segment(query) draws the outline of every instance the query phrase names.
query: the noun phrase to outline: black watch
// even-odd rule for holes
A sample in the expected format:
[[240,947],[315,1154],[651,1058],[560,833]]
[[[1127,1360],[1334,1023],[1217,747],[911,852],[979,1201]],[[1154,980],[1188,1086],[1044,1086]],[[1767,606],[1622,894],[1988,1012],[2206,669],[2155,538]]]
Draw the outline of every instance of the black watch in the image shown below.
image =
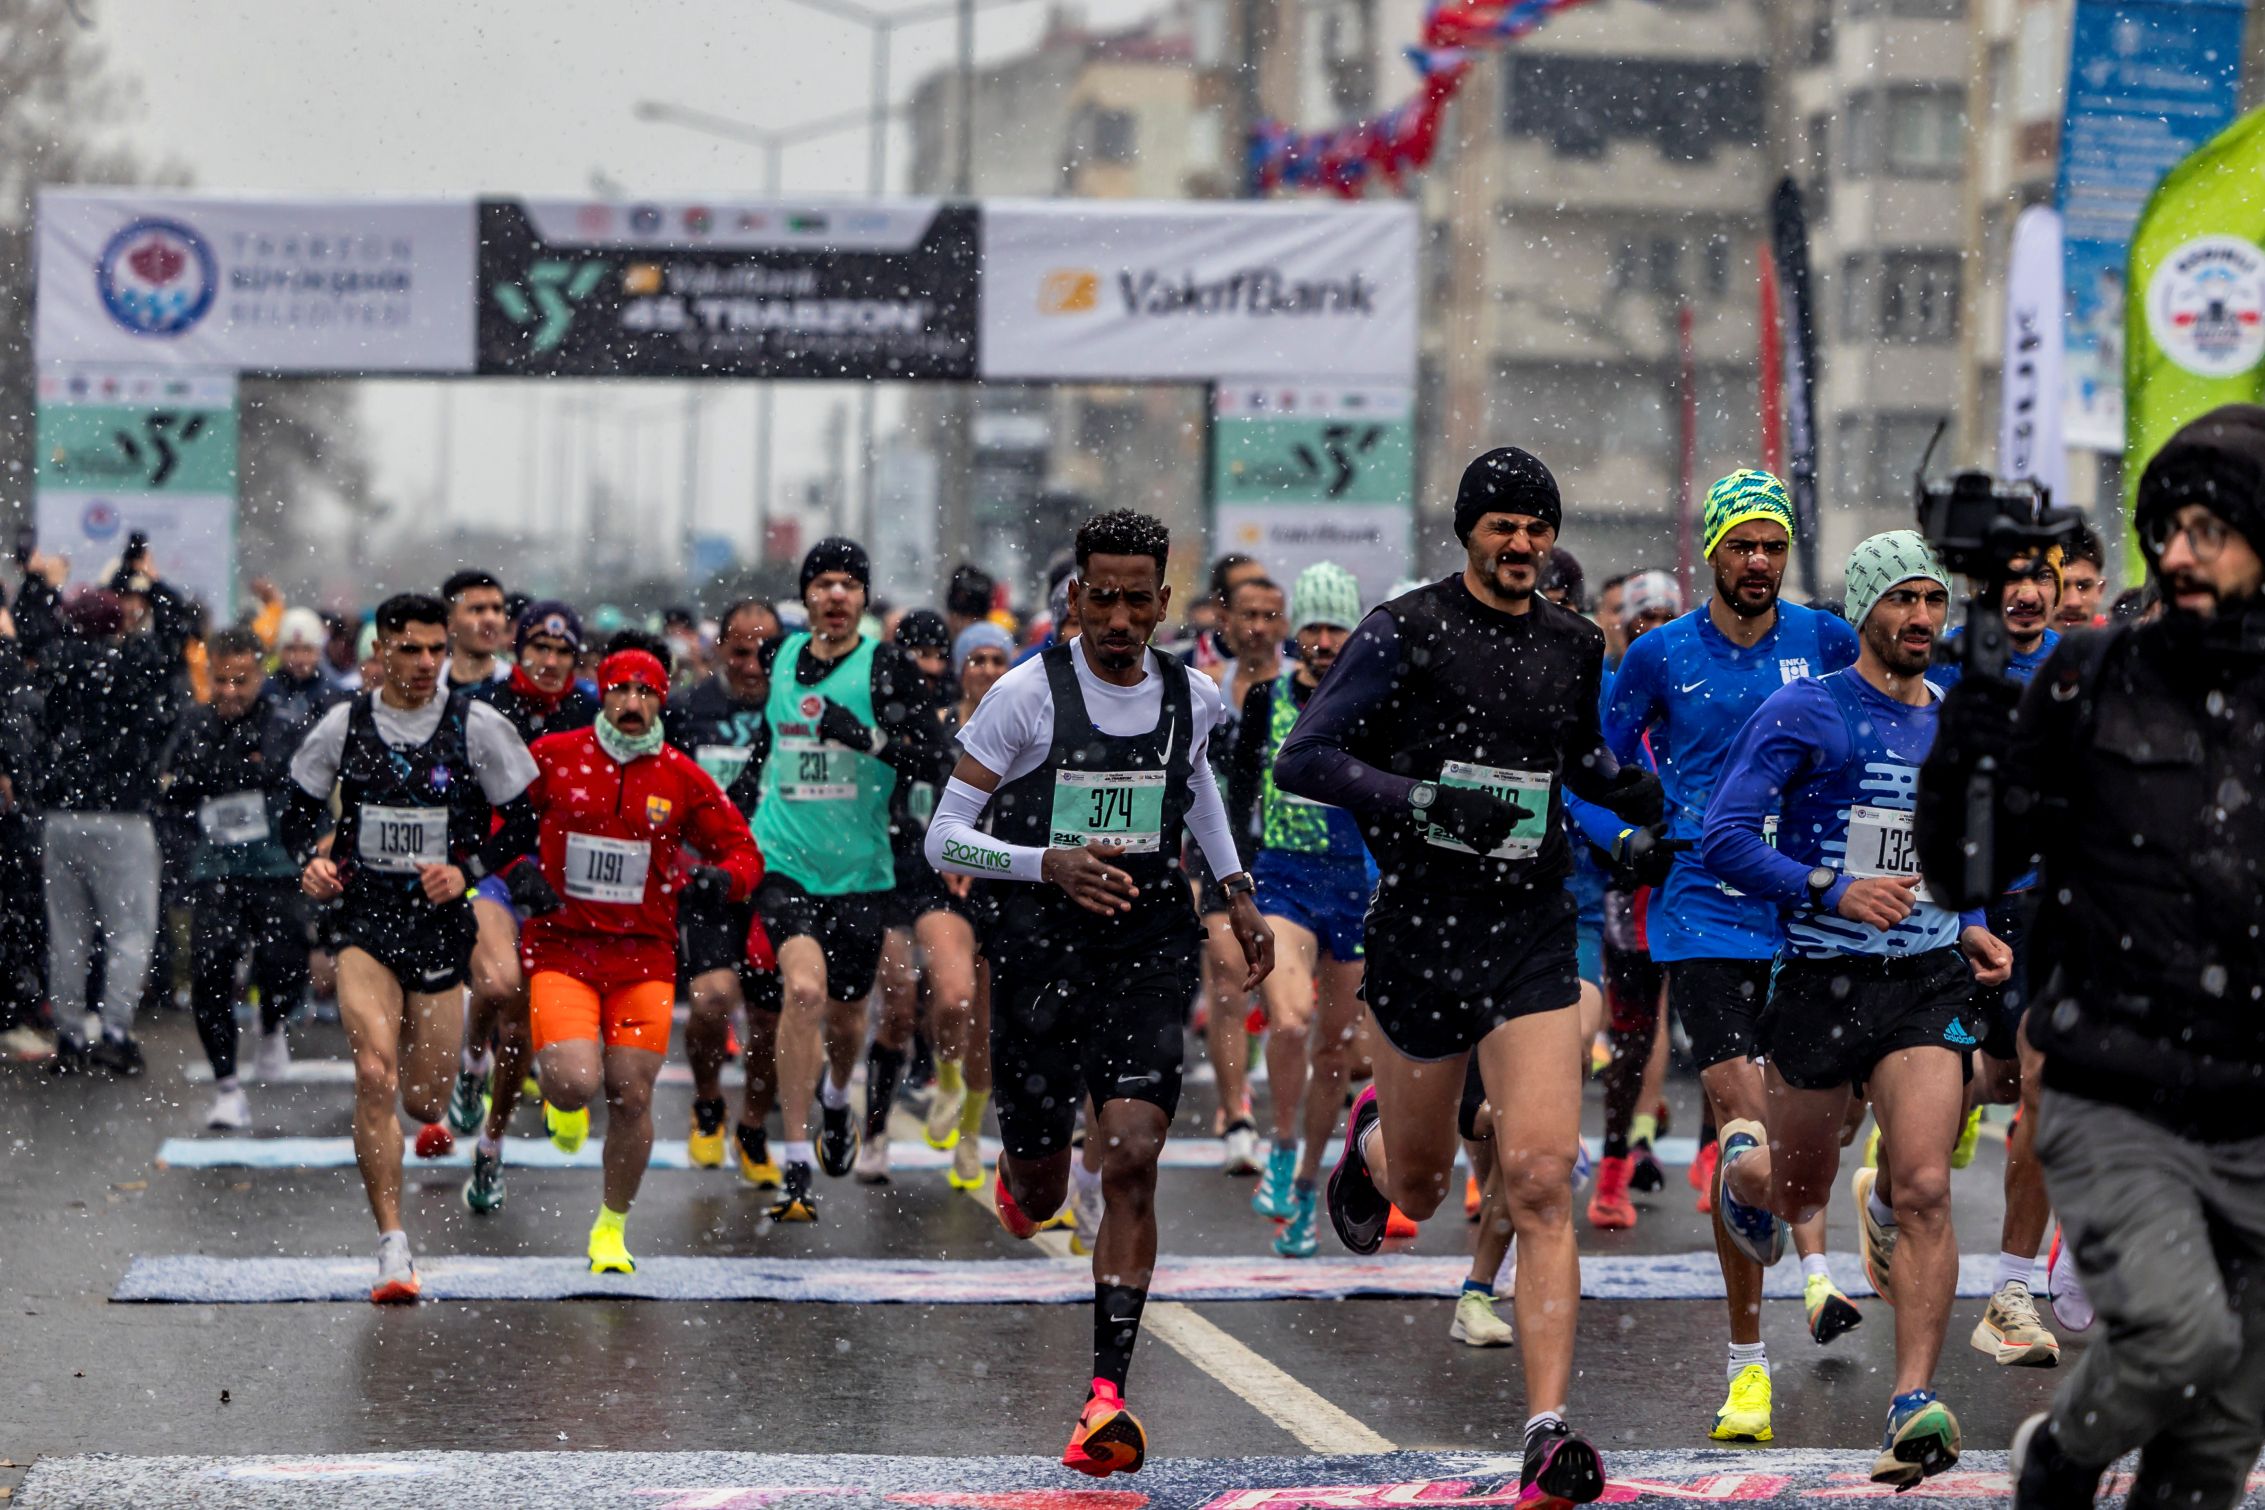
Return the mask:
[[1255,881],[1248,871],[1242,871],[1223,879],[1220,883],[1223,893],[1230,898],[1252,896],[1255,892]]
[[1811,870],[1805,879],[1812,907],[1821,910],[1825,907],[1827,895],[1839,879],[1839,873],[1830,867],[1820,866]]
[[1419,781],[1411,788],[1408,798],[1409,805],[1420,813],[1425,813],[1438,797],[1439,789],[1435,784],[1427,781]]

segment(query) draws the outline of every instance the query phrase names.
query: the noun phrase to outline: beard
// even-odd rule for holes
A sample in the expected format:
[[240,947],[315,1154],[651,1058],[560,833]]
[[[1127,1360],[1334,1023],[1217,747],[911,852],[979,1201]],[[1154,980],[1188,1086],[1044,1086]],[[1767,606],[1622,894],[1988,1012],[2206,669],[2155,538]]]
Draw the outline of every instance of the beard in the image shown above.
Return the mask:
[[1758,604],[1750,604],[1739,595],[1742,588],[1749,585],[1760,586],[1766,584],[1758,583],[1749,584],[1739,580],[1726,580],[1718,575],[1717,580],[1718,596],[1735,615],[1741,618],[1754,618],[1763,616],[1774,610],[1779,594],[1776,584],[1767,584],[1767,596]]

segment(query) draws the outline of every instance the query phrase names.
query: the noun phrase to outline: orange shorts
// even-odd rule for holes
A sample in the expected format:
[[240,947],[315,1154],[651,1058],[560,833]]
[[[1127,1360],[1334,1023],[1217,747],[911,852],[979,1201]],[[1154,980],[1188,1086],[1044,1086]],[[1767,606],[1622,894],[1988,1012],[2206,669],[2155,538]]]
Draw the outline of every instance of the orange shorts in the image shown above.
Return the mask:
[[601,1041],[605,1047],[629,1047],[666,1055],[671,1034],[675,989],[672,981],[642,981],[601,993],[597,988],[559,971],[536,971],[529,982],[533,1043],[537,1051],[556,1043],[575,1041]]

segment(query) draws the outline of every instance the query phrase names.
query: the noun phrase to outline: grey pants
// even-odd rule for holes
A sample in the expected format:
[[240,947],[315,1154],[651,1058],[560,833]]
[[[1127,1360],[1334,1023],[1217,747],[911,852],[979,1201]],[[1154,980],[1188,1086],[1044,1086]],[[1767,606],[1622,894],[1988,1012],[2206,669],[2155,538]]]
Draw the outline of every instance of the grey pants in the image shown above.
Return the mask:
[[2101,1328],[2053,1403],[2053,1432],[2062,1450],[2080,1463],[2106,1465],[2131,1449],[2144,1449],[2128,1505],[2214,1510],[2239,1503],[2265,1434],[2265,1137],[2218,1145],[2188,1141],[2123,1108],[2048,1090],[2043,1097],[2037,1143],[2050,1193]]
[[57,1026],[66,1036],[78,1037],[87,1006],[86,991],[98,935],[104,948],[103,1000],[99,1005],[105,1034],[127,1036],[146,984],[159,923],[160,859],[152,822],[146,815],[50,811],[43,820],[43,856],[49,940],[49,984]]

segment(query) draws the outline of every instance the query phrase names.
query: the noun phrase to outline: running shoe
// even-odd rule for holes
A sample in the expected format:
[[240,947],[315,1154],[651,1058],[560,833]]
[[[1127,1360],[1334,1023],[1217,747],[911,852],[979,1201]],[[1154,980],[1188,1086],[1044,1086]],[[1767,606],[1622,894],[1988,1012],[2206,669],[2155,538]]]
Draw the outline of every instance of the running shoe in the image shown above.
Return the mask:
[[31,1063],[44,1062],[54,1055],[56,1046],[53,1038],[29,1024],[20,1024],[0,1033],[0,1057],[14,1062]]
[[980,1188],[984,1178],[984,1167],[979,1143],[973,1138],[961,1138],[952,1150],[952,1160],[946,1175],[948,1183],[953,1190],[966,1191]]
[[1637,1226],[1638,1214],[1629,1197],[1629,1189],[1633,1171],[1633,1160],[1631,1156],[1605,1157],[1599,1166],[1595,1189],[1587,1208],[1587,1220],[1592,1227],[1601,1230],[1626,1230]]
[[1638,1143],[1631,1148],[1632,1169],[1629,1182],[1632,1192],[1648,1194],[1657,1193],[1665,1188],[1666,1176],[1650,1145]]
[[1785,1226],[1766,1208],[1739,1202],[1730,1188],[1729,1175],[1738,1158],[1760,1146],[1765,1133],[1760,1123],[1747,1119],[1735,1119],[1721,1126],[1719,1140],[1721,1150],[1716,1179],[1716,1200],[1721,1226],[1735,1247],[1753,1261],[1766,1267],[1780,1261],[1785,1248]]
[[1936,1399],[1932,1391],[1921,1389],[1896,1397],[1892,1403],[1882,1447],[1871,1474],[1871,1481],[1904,1491],[1956,1465],[1961,1448],[1960,1431],[1955,1415]]
[[1383,1242],[1392,1207],[1370,1176],[1361,1148],[1362,1136],[1379,1121],[1374,1084],[1363,1087],[1351,1110],[1339,1159],[1331,1172],[1328,1188],[1328,1208],[1332,1225],[1344,1246],[1363,1257],[1375,1253]]
[[785,1166],[778,1199],[768,1209],[767,1215],[773,1223],[808,1223],[817,1221],[816,1199],[812,1191],[813,1176],[810,1164],[797,1161]]
[[2012,1440],[2008,1463],[2014,1510],[2058,1510],[2062,1507],[2094,1504],[2105,1469],[2084,1467],[2069,1460],[2049,1427],[2050,1415],[2039,1412],[2021,1423]]
[[241,1131],[250,1124],[250,1111],[246,1095],[239,1087],[232,1086],[217,1093],[207,1114],[206,1125],[210,1129],[226,1131]]
[[[687,1160],[694,1168],[720,1168],[724,1164],[726,1135],[726,1105],[720,1100],[707,1103],[695,1101],[687,1141]],[[703,1111],[712,1119],[713,1126],[703,1129]]]
[[2048,1262],[2049,1302],[2056,1321],[2072,1334],[2083,1334],[2095,1324],[2096,1314],[2085,1291],[2074,1260],[2072,1244],[2064,1245],[2065,1229],[2057,1226]]
[[924,1136],[929,1147],[939,1151],[952,1150],[960,1140],[958,1121],[967,1098],[964,1078],[948,1090],[940,1078],[929,1103],[925,1119]]
[[584,1107],[571,1112],[562,1111],[546,1102],[543,1109],[546,1129],[553,1144],[563,1153],[571,1155],[579,1151],[588,1137],[590,1121],[588,1108]]
[[484,1121],[483,1100],[487,1092],[488,1074],[484,1071],[461,1071],[456,1075],[445,1115],[446,1123],[453,1133],[462,1136],[472,1135],[479,1131]]
[[1450,1339],[1472,1347],[1489,1348],[1510,1346],[1514,1340],[1513,1327],[1496,1313],[1494,1296],[1483,1291],[1464,1289],[1459,1296],[1450,1329]]
[[1231,1177],[1247,1177],[1261,1173],[1263,1167],[1259,1153],[1259,1139],[1255,1126],[1249,1120],[1239,1118],[1225,1130],[1222,1172]]
[[1516,1510],[1570,1510],[1571,1506],[1593,1502],[1601,1496],[1607,1484],[1601,1460],[1594,1448],[1561,1421],[1554,1421],[1530,1431],[1525,1440]]
[[105,1032],[89,1050],[88,1063],[94,1068],[106,1070],[121,1078],[138,1078],[146,1071],[146,1062],[139,1042],[131,1037],[117,1036]]
[[1467,1173],[1463,1199],[1463,1204],[1466,1220],[1475,1223],[1480,1219],[1484,1198],[1484,1190],[1475,1173]]
[[2053,1333],[2044,1326],[2027,1284],[2017,1280],[2005,1283],[1991,1297],[1969,1340],[1972,1346],[2006,1367],[2055,1368],[2059,1360],[2059,1343]]
[[1719,1164],[1720,1146],[1719,1141],[1709,1141],[1699,1151],[1689,1169],[1688,1178],[1693,1188],[1699,1192],[1695,1209],[1701,1214],[1711,1214],[1714,1205],[1713,1196],[1716,1172]]
[[261,1033],[253,1064],[253,1076],[258,1081],[271,1084],[285,1082],[289,1077],[291,1061],[286,1028],[279,1026],[273,1033]]
[[1415,1239],[1420,1233],[1420,1225],[1406,1215],[1395,1205],[1390,1208],[1384,1234],[1386,1241],[1405,1241]]
[[619,1223],[608,1223],[602,1213],[588,1235],[587,1253],[590,1272],[594,1274],[616,1273],[630,1274],[635,1272],[635,1261],[626,1247],[624,1229]]
[[1061,1460],[1064,1466],[1097,1479],[1119,1473],[1139,1472],[1145,1460],[1146,1443],[1144,1430],[1113,1386],[1097,1378]]
[[839,1178],[850,1173],[855,1162],[860,1140],[853,1108],[846,1104],[839,1107],[821,1106],[821,1126],[818,1147],[819,1166],[829,1178]]
[[1893,1255],[1899,1233],[1896,1228],[1879,1223],[1870,1210],[1870,1201],[1876,1185],[1877,1169],[1861,1168],[1852,1175],[1851,1188],[1859,1217],[1859,1250],[1867,1279],[1882,1298],[1892,1305],[1894,1301],[1891,1284]]
[[1768,1368],[1761,1364],[1747,1364],[1731,1379],[1725,1404],[1718,1412],[1709,1436],[1713,1441],[1771,1442],[1772,1381]]
[[444,1122],[422,1124],[414,1140],[414,1152],[419,1159],[434,1160],[448,1157],[454,1151],[454,1137]]
[[995,1177],[993,1190],[995,1211],[1002,1228],[1018,1240],[1028,1240],[1041,1230],[1042,1223],[1028,1216],[1014,1200],[1005,1182],[1002,1169]]
[[381,1236],[378,1261],[379,1267],[378,1280],[369,1294],[374,1304],[404,1304],[416,1302],[421,1289],[421,1283],[413,1262],[405,1232]]
[[1272,1240],[1273,1251],[1280,1257],[1298,1259],[1314,1257],[1318,1250],[1317,1228],[1319,1199],[1317,1190],[1312,1184],[1293,1188],[1290,1214]]
[[1074,1256],[1088,1256],[1094,1251],[1105,1212],[1105,1200],[1102,1182],[1098,1177],[1081,1183],[1073,1170],[1068,1211],[1073,1231],[1071,1249]]
[[502,1208],[505,1198],[503,1163],[500,1154],[490,1155],[475,1147],[471,1177],[462,1188],[461,1194],[464,1204],[473,1214],[488,1214]]
[[1863,1316],[1860,1310],[1841,1292],[1828,1274],[1814,1274],[1804,1280],[1804,1303],[1810,1332],[1817,1345],[1825,1345],[1861,1324]]
[[855,1178],[861,1183],[871,1185],[882,1185],[890,1182],[890,1146],[888,1140],[884,1137],[861,1141],[854,1163]]
[[1265,1169],[1252,1197],[1252,1210],[1259,1216],[1277,1220],[1287,1220],[1291,1214],[1291,1197],[1297,1162],[1297,1148],[1276,1143],[1269,1148]]
[[1977,1150],[1983,1111],[1982,1107],[1976,1106],[1967,1115],[1952,1153],[1950,1163],[1953,1170],[1962,1170],[1970,1166]]
[[759,1188],[779,1188],[782,1178],[781,1170],[769,1151],[765,1129],[738,1122],[734,1130],[738,1167],[744,1182]]

